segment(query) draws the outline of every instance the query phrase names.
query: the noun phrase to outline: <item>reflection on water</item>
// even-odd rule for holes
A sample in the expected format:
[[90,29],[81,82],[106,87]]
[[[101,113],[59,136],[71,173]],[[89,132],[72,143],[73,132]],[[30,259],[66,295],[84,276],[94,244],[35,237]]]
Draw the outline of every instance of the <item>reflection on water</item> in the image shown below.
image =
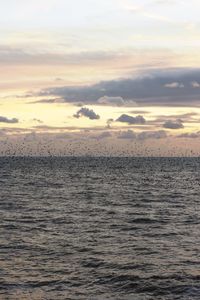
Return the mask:
[[0,219],[0,299],[111,299],[115,300],[150,299],[200,299],[200,227],[199,223],[200,197],[200,159],[130,158],[0,158],[0,182],[1,186]]

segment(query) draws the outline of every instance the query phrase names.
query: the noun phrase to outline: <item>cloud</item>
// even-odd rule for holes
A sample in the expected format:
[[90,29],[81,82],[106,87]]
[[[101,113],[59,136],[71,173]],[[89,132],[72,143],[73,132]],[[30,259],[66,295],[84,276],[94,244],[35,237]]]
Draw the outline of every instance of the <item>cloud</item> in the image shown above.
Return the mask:
[[[51,99],[42,99],[34,101],[28,102],[28,104],[41,103],[46,104],[61,103],[66,102],[60,98],[53,98]],[[29,96],[32,97],[32,95]]]
[[141,110],[134,110],[130,111],[130,113],[135,114],[149,114],[150,112],[149,111]]
[[183,1],[180,0],[154,0],[153,2],[154,4],[165,5],[171,5],[178,4],[178,3]]
[[188,122],[192,120],[194,120],[193,117],[198,116],[200,115],[196,112],[189,112],[187,113],[180,114],[166,115],[162,115],[158,116],[158,120],[161,121],[168,119],[180,119]]
[[102,96],[104,97],[100,97],[97,101],[98,104],[114,106],[136,106],[136,102],[134,101],[126,101],[121,97],[120,96],[116,97]]
[[176,123],[178,119],[180,123],[199,123],[199,118],[196,117],[199,117],[199,114],[195,112],[189,112],[187,113],[178,114],[168,115],[164,115],[156,116],[158,117],[154,120],[152,120],[148,121],[148,124],[159,125],[163,125],[161,124],[165,123],[170,120],[171,121],[174,123]]
[[158,130],[160,131],[146,131],[139,133],[137,137],[139,140],[152,139],[159,139],[166,138],[167,136],[167,135],[166,131],[162,130]]
[[120,134],[118,136],[119,139],[134,139],[140,141],[148,139],[162,139],[167,137],[167,133],[163,130],[155,131],[144,131],[137,134],[133,131],[132,130],[128,130],[126,131],[120,132]]
[[133,117],[126,114],[122,114],[118,119],[115,120],[118,122],[127,123],[131,125],[134,124],[138,124],[142,125],[146,123],[146,121],[143,116],[137,115],[139,116]]
[[19,120],[16,118],[14,118],[10,119],[6,117],[0,116],[0,123],[8,123],[12,124],[19,123]]
[[112,137],[112,136],[111,132],[107,131],[103,132],[101,134],[93,136],[92,138],[94,139],[101,140],[107,138]]
[[180,135],[178,135],[178,138],[188,138],[195,139],[200,137],[200,132],[195,132],[193,133],[184,133]]
[[79,118],[83,116],[89,118],[91,120],[96,120],[100,119],[100,116],[97,114],[91,109],[89,109],[85,107],[81,108],[80,111],[79,109],[75,115],[74,113],[74,117],[77,118]]
[[68,103],[77,103],[90,104],[120,106],[133,106],[137,105],[146,106],[200,106],[200,89],[194,87],[194,82],[200,82],[200,69],[175,68],[173,69],[166,69],[148,70],[135,76],[136,77],[107,81],[103,81],[93,85],[85,86],[71,86],[56,87],[44,89],[37,93],[37,96],[59,97],[64,101]]
[[[149,19],[151,19],[155,21],[163,22],[172,23],[172,20],[169,18],[165,16],[160,14],[156,14],[149,10],[148,8],[149,7],[144,4],[140,5],[136,5],[123,0],[122,2],[121,0],[122,6],[123,8],[128,11],[135,14],[138,14]],[[153,3],[156,4],[156,3],[157,2]]]
[[164,86],[168,88],[184,88],[184,84],[177,82],[173,82],[171,83],[165,84]]
[[119,139],[136,139],[137,136],[136,133],[135,134],[132,130],[129,130],[121,132],[118,136]]
[[[106,62],[112,59],[120,58],[120,54],[115,51],[82,51],[75,53],[69,53],[65,54],[57,53],[52,51],[40,52],[36,50],[27,51],[27,49],[16,47],[12,47],[0,45],[0,65],[42,65],[76,65],[74,66],[81,65],[92,64],[100,62]],[[63,79],[58,77],[54,80],[60,81]],[[126,55],[124,52],[124,58]]]
[[181,120],[180,121],[179,119],[175,121],[171,120],[167,120],[163,125],[164,128],[169,129],[179,129],[184,128],[184,127]]
[[196,81],[192,81],[191,84],[192,87],[195,88],[199,88],[200,86],[200,84]]

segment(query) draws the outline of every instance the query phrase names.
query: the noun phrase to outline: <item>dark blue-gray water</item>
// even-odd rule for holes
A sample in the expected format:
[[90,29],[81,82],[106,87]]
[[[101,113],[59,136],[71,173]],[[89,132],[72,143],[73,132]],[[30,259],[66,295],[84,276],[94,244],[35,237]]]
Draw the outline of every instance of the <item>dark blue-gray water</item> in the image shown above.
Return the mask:
[[50,300],[69,299],[95,299],[129,300],[158,299],[200,299],[200,158],[87,158],[0,158],[0,299],[46,299]]

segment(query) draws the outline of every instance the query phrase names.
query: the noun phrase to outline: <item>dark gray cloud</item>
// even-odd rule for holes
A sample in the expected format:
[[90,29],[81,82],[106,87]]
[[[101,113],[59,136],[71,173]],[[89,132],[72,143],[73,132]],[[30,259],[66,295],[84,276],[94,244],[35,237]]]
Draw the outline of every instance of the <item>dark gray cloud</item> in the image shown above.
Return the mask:
[[142,125],[146,123],[146,121],[143,116],[137,115],[139,116],[134,117],[126,114],[122,114],[118,119],[115,120],[118,122],[127,123],[131,125],[134,124],[138,124]]
[[65,102],[89,104],[108,105],[129,105],[135,106],[135,104],[147,106],[155,105],[170,106],[200,106],[200,88],[197,87],[200,82],[200,69],[185,69],[181,68],[179,69],[160,69],[148,71],[133,78],[108,81],[103,81],[94,85],[86,86],[66,87],[68,86],[43,89],[39,94],[41,96],[54,96],[62,98]]
[[184,124],[183,126],[181,119],[180,121],[179,119],[175,121],[171,120],[167,120],[163,125],[164,128],[169,129],[179,129],[184,128]]
[[19,123],[19,120],[16,118],[9,119],[9,118],[2,116],[0,116],[0,123],[8,123],[12,124]]
[[85,108],[87,107],[83,107],[79,110],[78,110],[76,114],[74,114],[75,119],[76,118],[79,118],[83,116],[89,118],[91,120],[95,120],[100,119],[100,116],[97,114],[91,109]]

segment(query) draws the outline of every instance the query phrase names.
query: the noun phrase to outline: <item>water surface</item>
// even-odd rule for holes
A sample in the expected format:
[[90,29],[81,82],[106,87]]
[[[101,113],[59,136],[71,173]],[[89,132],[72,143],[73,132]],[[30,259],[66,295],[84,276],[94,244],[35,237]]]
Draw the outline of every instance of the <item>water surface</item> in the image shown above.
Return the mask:
[[152,299],[200,299],[200,159],[196,158],[91,158],[0,158],[0,299],[75,299],[145,300]]

